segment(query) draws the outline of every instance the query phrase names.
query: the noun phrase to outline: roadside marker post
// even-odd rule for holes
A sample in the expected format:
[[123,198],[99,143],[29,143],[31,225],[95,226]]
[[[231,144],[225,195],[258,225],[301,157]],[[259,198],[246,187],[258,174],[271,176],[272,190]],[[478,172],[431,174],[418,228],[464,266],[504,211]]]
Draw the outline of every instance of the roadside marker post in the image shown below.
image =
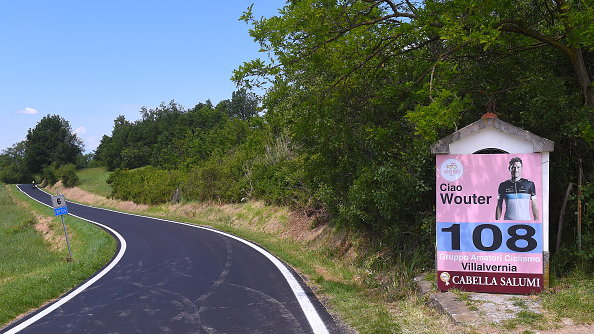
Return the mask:
[[69,256],[66,260],[70,263],[73,259],[72,255],[68,236],[66,226],[64,222],[64,215],[68,214],[68,211],[64,195],[51,195],[52,205],[54,209],[55,216],[61,216],[61,219],[66,240]]

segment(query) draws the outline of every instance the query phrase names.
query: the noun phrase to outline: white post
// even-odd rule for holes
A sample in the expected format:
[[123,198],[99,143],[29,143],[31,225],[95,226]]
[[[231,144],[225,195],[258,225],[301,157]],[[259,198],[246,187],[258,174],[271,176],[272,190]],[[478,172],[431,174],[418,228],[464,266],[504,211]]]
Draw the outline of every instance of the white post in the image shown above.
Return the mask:
[[543,193],[542,204],[543,210],[542,214],[543,246],[543,271],[544,287],[546,290],[549,286],[549,275],[550,271],[549,260],[549,247],[550,243],[549,238],[549,174],[550,152],[542,152],[541,158],[542,174],[542,181]]
[[69,256],[67,259],[68,262],[72,261],[73,259],[70,246],[69,240],[65,223],[64,222],[64,215],[61,215],[61,218],[64,232],[67,244],[67,248],[68,250]]

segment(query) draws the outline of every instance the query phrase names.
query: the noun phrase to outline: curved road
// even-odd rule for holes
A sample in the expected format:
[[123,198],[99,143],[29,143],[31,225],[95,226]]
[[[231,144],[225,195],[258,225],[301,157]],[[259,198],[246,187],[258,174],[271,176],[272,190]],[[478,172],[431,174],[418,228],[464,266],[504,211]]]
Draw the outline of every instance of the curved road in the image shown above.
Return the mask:
[[[212,229],[89,207],[68,202],[69,213],[102,225],[120,240],[118,254],[106,268],[81,286],[55,302],[2,329],[8,333],[16,332],[29,333],[299,333],[338,333],[339,329],[317,299],[294,272],[261,248],[244,240]],[[50,196],[46,193],[23,184],[20,189],[31,197],[50,206]]]

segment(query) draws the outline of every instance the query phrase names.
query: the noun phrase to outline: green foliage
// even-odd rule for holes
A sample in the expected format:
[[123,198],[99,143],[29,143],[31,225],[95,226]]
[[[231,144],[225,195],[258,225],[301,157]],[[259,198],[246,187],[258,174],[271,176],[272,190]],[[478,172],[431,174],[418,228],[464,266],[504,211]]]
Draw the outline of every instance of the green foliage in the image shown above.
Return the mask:
[[25,148],[25,142],[22,141],[4,150],[0,154],[0,182],[9,183],[26,183],[31,182],[31,174],[26,169],[24,164]]
[[25,143],[25,148],[24,163],[29,173],[33,174],[41,172],[47,166],[52,164],[59,166],[70,163],[76,164],[78,156],[81,154],[83,146],[81,140],[73,133],[68,121],[57,115],[48,115],[41,119],[34,129],[29,129]]
[[406,116],[407,119],[416,125],[416,129],[415,134],[421,135],[425,139],[430,142],[434,142],[438,140],[438,130],[444,130],[449,129],[453,130],[462,113],[470,108],[471,104],[469,96],[462,98],[458,97],[454,92],[443,89],[435,92],[435,98],[431,98],[429,105],[418,105],[414,111],[410,111]]
[[107,182],[112,188],[112,196],[119,199],[132,201],[136,203],[156,204],[170,201],[176,189],[180,187],[184,180],[183,172],[162,170],[151,166],[145,167],[133,170],[125,170],[117,169],[108,177]]
[[246,120],[257,115],[258,111],[259,99],[257,95],[251,92],[249,92],[244,88],[240,88],[240,89],[232,93],[232,98],[227,107],[227,113],[229,117],[236,117],[243,120]]
[[565,4],[566,14],[566,20],[570,28],[570,34],[568,37],[570,44],[574,47],[587,47],[590,51],[594,50],[594,25],[592,22],[592,17],[594,17],[594,3],[591,1],[573,1]]
[[90,153],[88,154],[81,154],[77,156],[76,167],[78,169],[86,168],[90,166],[89,165],[93,163],[93,158],[94,154]]
[[142,119],[132,123],[121,116],[115,120],[112,135],[103,137],[95,153],[95,160],[104,164],[110,170],[117,168],[132,169],[149,165],[167,169],[189,168],[209,159],[212,154],[221,155],[243,142],[252,130],[250,119],[257,116],[258,106],[258,97],[242,88],[234,93],[231,100],[224,100],[214,108],[210,102],[197,104],[194,108],[187,110],[172,101],[167,105],[163,104],[154,109],[142,108]]
[[250,171],[250,183],[253,187],[253,196],[271,203],[287,205],[293,208],[310,210],[311,209],[316,209],[319,203],[312,195],[311,191],[306,183],[306,177],[304,171],[305,166],[302,155],[297,157],[290,144],[284,137],[280,137],[266,147],[266,152],[253,161]]
[[[30,183],[33,178],[45,179],[53,185],[56,181],[55,168],[68,164],[75,164],[82,166],[87,165],[90,155],[82,155],[82,141],[72,131],[68,121],[57,115],[47,115],[39,121],[35,128],[29,129],[26,140],[18,143],[2,152],[0,156],[0,178],[2,182],[13,183]],[[48,169],[51,165],[54,170]]]
[[182,192],[186,198],[196,199],[202,201],[209,201],[238,202],[247,195],[243,177],[244,171],[243,167],[245,162],[244,157],[239,153],[232,153],[221,157],[216,156],[208,160],[199,166],[193,169],[189,173],[187,182],[183,185]]
[[[341,207],[341,215],[345,221],[359,228],[370,229],[376,234],[391,233],[390,238],[396,243],[401,242],[402,235],[412,232],[415,228],[410,222],[416,222],[416,218],[424,208],[425,200],[420,194],[432,188],[425,180],[419,179],[411,171],[410,165],[397,166],[386,165],[382,166],[373,166],[363,171],[359,177],[353,184],[349,191],[347,204]],[[420,234],[420,230],[414,231]]]
[[64,187],[69,188],[73,187],[79,184],[80,182],[78,175],[76,171],[76,166],[72,164],[62,165],[57,171],[57,175],[61,180],[64,186]]
[[51,166],[46,166],[42,171],[42,178],[44,182],[42,183],[52,186],[58,182],[60,178],[58,171],[53,165],[49,165]]

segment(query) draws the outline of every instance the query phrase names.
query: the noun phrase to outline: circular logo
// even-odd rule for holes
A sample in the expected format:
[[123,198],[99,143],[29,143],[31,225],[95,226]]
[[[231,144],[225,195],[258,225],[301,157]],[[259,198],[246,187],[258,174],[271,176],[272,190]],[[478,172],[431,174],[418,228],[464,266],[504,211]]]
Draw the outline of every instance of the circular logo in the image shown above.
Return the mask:
[[440,275],[440,277],[441,281],[445,283],[447,285],[449,285],[450,275],[448,272],[442,272]]
[[459,179],[463,175],[464,169],[463,165],[459,160],[455,159],[447,159],[441,164],[440,169],[441,174],[446,180],[450,181],[454,181]]

